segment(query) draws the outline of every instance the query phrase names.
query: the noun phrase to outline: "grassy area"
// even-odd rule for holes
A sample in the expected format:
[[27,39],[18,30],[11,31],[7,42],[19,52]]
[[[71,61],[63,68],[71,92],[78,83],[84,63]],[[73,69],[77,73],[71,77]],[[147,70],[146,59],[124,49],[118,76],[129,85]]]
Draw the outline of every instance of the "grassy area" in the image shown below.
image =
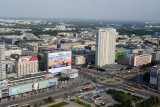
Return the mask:
[[152,106],[155,107],[160,107],[160,102],[159,104]]
[[55,102],[53,98],[50,96],[46,99],[43,99],[44,102],[38,103],[40,104],[36,104],[32,107],[37,107],[49,104]]
[[160,103],[154,106],[152,107],[160,107]]
[[116,82],[112,81],[107,81],[107,83],[114,84]]
[[91,107],[91,105],[81,101],[77,99],[72,99],[69,101],[72,101],[85,107]]
[[47,107],[61,107],[68,104],[67,102],[63,102],[53,105]]
[[95,105],[95,107],[101,107],[101,106],[97,104],[84,99],[80,98],[78,98],[85,101],[89,103],[91,103]]
[[143,98],[133,95],[132,95],[129,93],[127,94],[121,91],[118,91],[113,89],[109,89],[108,91],[107,89],[107,93],[111,94],[111,95],[115,96],[116,99],[120,102],[125,102],[129,100],[130,101],[137,102],[143,99]]
[[160,103],[160,99],[158,97],[152,96],[148,99],[144,100],[144,101],[137,104],[136,103],[136,107],[159,107]]

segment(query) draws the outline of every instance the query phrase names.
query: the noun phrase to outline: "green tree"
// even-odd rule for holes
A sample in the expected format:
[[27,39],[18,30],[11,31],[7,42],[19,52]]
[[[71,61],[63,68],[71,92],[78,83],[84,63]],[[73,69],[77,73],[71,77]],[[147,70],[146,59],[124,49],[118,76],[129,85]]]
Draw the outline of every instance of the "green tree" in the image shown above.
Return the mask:
[[90,67],[89,65],[89,69],[95,69],[95,67],[91,65]]
[[38,60],[42,60],[42,56],[38,54],[37,58],[38,56]]
[[88,67],[88,64],[84,64],[83,63],[82,68],[84,68]]
[[133,68],[131,67],[127,67],[126,70],[131,70]]
[[52,101],[53,103],[54,101],[53,97],[49,96],[48,99],[48,100],[51,104]]
[[105,106],[105,104],[101,103],[100,102],[100,106]]
[[35,104],[34,107],[38,107],[38,104]]
[[137,107],[153,107],[155,105],[159,104],[160,101],[158,97],[153,96],[151,97],[148,99],[147,99],[140,103],[135,106]]
[[57,80],[60,81],[64,81],[64,79],[65,78],[61,77]]
[[133,107],[132,104],[133,103],[129,100],[127,100],[124,105],[126,107]]
[[121,68],[120,71],[123,71],[123,68]]
[[67,83],[70,79],[71,78],[67,77],[64,79],[67,80]]

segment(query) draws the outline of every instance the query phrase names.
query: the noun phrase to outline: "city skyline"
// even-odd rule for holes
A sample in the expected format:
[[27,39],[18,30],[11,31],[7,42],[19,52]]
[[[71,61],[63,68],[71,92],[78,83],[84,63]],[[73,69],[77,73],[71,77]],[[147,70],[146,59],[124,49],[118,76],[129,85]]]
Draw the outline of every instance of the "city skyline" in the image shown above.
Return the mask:
[[143,21],[158,20],[160,17],[158,13],[160,10],[160,0],[140,0],[142,1],[136,0],[115,0],[117,1],[109,0],[83,0],[77,1],[79,0],[68,0],[67,2],[63,0],[48,0],[44,1],[40,0],[21,0],[23,1],[17,0],[12,1],[6,0],[1,0],[0,7],[0,11],[1,17],[18,17],[23,18],[25,17],[30,18],[34,17],[41,18],[68,18],[89,19],[96,19],[117,20],[128,20]]
[[58,107],[60,106],[77,107],[81,106],[90,107],[156,107],[160,106],[160,17],[159,13],[160,9],[160,0],[0,0],[0,83],[0,107],[38,107],[42,106],[51,107]]

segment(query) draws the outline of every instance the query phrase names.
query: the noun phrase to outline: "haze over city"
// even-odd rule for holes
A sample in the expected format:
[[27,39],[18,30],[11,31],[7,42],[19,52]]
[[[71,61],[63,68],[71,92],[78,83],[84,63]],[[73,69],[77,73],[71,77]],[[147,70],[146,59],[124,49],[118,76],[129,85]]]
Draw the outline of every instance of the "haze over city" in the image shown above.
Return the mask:
[[38,18],[68,18],[89,19],[96,19],[115,20],[128,20],[143,21],[158,20],[160,17],[159,13],[160,11],[160,0],[0,0],[0,16],[3,17],[8,17],[33,18],[31,17]]
[[0,107],[160,107],[160,0],[0,0]]

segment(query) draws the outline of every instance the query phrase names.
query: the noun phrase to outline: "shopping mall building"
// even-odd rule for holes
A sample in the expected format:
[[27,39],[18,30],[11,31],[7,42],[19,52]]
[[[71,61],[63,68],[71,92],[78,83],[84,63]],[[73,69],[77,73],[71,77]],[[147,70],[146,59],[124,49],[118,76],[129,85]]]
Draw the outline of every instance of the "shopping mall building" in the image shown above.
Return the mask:
[[11,77],[7,79],[9,80],[6,80],[0,81],[0,98],[5,98],[11,96],[22,94],[28,93],[33,91],[37,91],[45,88],[52,87],[56,86],[58,83],[58,79],[52,74],[48,72],[40,72],[38,73],[32,74],[24,76],[18,77]]

